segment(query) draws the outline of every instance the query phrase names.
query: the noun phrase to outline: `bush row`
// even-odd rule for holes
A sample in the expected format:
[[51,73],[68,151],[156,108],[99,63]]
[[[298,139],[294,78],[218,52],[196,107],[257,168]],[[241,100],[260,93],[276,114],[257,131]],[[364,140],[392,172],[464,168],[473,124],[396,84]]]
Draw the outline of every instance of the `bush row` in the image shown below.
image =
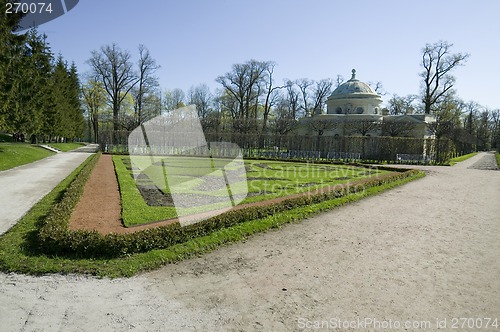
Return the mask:
[[377,177],[363,179],[350,184],[339,185],[333,190],[325,192],[306,194],[302,196],[286,199],[280,202],[264,206],[252,206],[232,211],[183,227],[177,223],[148,229],[126,234],[118,234],[114,233],[103,235],[96,231],[74,230],[69,230],[68,226],[71,213],[80,198],[85,184],[97,160],[96,158],[85,166],[75,180],[71,183],[61,201],[50,211],[41,228],[38,237],[40,249],[47,254],[60,255],[68,255],[80,257],[116,257],[165,248],[198,237],[206,235],[216,230],[233,226],[249,220],[260,219],[273,214],[298,207],[319,203],[323,201],[342,197],[349,194],[361,192],[370,187],[378,186],[411,176],[419,171],[413,170],[407,170],[385,174]]

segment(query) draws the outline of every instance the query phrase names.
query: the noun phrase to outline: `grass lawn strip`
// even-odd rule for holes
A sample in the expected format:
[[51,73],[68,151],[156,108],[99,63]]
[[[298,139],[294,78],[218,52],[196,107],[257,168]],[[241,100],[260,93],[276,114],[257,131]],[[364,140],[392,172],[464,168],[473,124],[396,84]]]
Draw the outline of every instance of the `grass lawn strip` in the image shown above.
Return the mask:
[[480,152],[474,152],[467,154],[450,159],[449,164],[452,166],[459,162],[465,161],[466,160],[472,157],[473,157],[479,153]]
[[83,146],[85,146],[85,144],[81,143],[73,143],[69,142],[71,143],[49,143],[48,145],[63,152],[66,152],[74,150]]
[[85,162],[38,203],[12,228],[0,238],[0,269],[5,272],[18,272],[36,275],[50,273],[80,273],[111,277],[122,277],[131,276],[139,272],[152,269],[210,251],[225,244],[241,240],[255,233],[279,227],[284,224],[300,220],[326,210],[373,195],[425,176],[423,172],[417,172],[407,177],[375,187],[370,187],[363,191],[327,201],[273,214],[264,218],[249,221],[227,228],[218,230],[208,235],[196,238],[180,244],[174,245],[166,249],[153,250],[143,253],[110,259],[83,258],[52,256],[41,253],[36,245],[37,232],[41,222],[51,209],[52,205],[60,201],[62,196],[68,187],[82,169],[94,158],[90,157]]
[[9,169],[36,161],[45,158],[54,154],[55,153],[34,145],[31,145],[23,143],[0,143],[0,171]]

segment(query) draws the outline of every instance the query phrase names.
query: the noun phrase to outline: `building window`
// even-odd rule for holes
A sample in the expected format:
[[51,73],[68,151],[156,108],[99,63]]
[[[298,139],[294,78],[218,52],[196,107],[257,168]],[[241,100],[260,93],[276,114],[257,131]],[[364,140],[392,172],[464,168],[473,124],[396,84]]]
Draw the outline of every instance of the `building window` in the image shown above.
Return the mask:
[[378,108],[377,106],[374,110],[374,114],[378,114],[379,109]]
[[363,107],[357,107],[356,112],[357,114],[361,114],[365,112],[364,111]]
[[337,107],[335,111],[336,111],[337,114],[342,114],[342,108],[341,107]]

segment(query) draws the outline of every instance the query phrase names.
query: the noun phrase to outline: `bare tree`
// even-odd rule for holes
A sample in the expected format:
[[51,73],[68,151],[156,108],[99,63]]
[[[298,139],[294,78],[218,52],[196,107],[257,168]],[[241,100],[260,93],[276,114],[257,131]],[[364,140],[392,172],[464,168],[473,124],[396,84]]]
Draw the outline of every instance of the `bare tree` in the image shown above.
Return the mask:
[[181,107],[185,106],[184,102],[185,98],[185,94],[183,90],[178,88],[176,88],[172,90],[166,90],[164,94],[164,106],[167,111],[171,111]]
[[415,129],[416,125],[414,122],[393,120],[394,121],[384,121],[382,124],[382,134],[385,136],[397,137],[398,136],[405,136],[410,135],[411,131]]
[[97,77],[102,84],[108,96],[113,112],[113,129],[115,133],[114,140],[117,141],[117,132],[120,128],[119,119],[119,115],[121,103],[138,81],[137,74],[133,71],[133,66],[130,60],[132,55],[127,51],[122,51],[115,43],[101,47],[100,51],[92,51],[92,56],[88,61]]
[[277,118],[273,120],[273,124],[275,132],[280,135],[286,135],[288,134],[297,128],[299,124],[297,120],[289,118]]
[[333,81],[330,79],[322,79],[322,80],[315,82],[315,86],[314,86],[312,99],[313,101],[313,114],[321,114],[323,110],[325,104],[326,98],[330,95],[332,91]]
[[280,97],[273,111],[274,117],[272,121],[272,124],[275,132],[280,135],[285,135],[293,130],[298,127],[298,122],[295,116],[294,108],[290,104],[288,93]]
[[233,65],[232,70],[224,75],[217,77],[216,82],[220,83],[228,94],[235,102],[231,111],[234,120],[233,123],[238,124],[239,128],[234,128],[246,132],[256,123],[258,100],[262,92],[261,84],[265,77],[265,71],[270,67],[270,62],[266,61],[261,61],[251,60],[243,64],[237,64]]
[[266,133],[267,129],[268,120],[271,109],[277,101],[279,96],[276,92],[280,89],[284,88],[284,86],[273,86],[273,74],[276,63],[272,62],[268,62],[268,63],[265,69],[266,78],[265,81],[265,97],[263,114],[263,118],[262,133]]
[[313,119],[308,123],[308,127],[313,131],[317,133],[318,136],[322,136],[325,132],[325,131],[334,129],[337,127],[338,123],[334,121],[323,119],[317,120],[319,119]]
[[202,84],[192,87],[188,90],[188,104],[192,104],[196,105],[198,115],[200,119],[205,119],[208,115],[211,109],[210,107],[212,103],[212,95],[209,88],[206,84]]
[[373,132],[379,129],[380,125],[380,123],[376,121],[370,120],[346,120],[344,123],[345,128],[346,132],[353,134],[359,134],[363,136],[367,136],[370,132]]
[[455,78],[449,73],[456,67],[466,62],[470,55],[466,53],[459,53],[451,54],[450,51],[453,45],[445,41],[440,41],[433,44],[427,44],[423,50],[422,59],[422,65],[424,69],[420,74],[423,79],[423,90],[422,101],[424,105],[424,110],[425,114],[429,114],[436,109],[433,107],[444,98],[447,94],[451,92],[455,82]]
[[470,101],[464,104],[464,111],[466,115],[464,119],[464,127],[467,131],[469,134],[473,135],[476,133],[477,129],[477,120],[478,114],[481,108],[481,107],[477,102],[473,101]]
[[136,125],[140,125],[157,114],[144,114],[144,109],[143,111],[145,101],[154,100],[154,98],[145,98],[150,94],[154,94],[159,86],[158,79],[155,75],[155,73],[160,67],[151,56],[149,51],[143,44],[139,45],[138,78],[137,90],[134,92],[135,98],[135,103],[134,107],[136,120]]
[[445,100],[440,103],[439,106],[435,112],[436,120],[435,122],[429,124],[428,127],[432,134],[438,139],[446,137],[447,138],[453,138],[453,135],[457,128],[461,128],[461,118],[463,103],[449,95]]
[[381,81],[378,81],[374,82],[370,81],[369,83],[368,81],[368,85],[372,87],[372,88],[375,92],[376,93],[383,96],[387,94],[387,93],[385,90]]
[[403,97],[396,95],[398,94],[394,94],[388,102],[388,108],[389,114],[394,115],[402,115],[412,113],[414,109],[413,103],[418,97],[414,95],[408,95]]
[[341,75],[337,75],[335,81],[335,86],[336,88],[340,86],[345,80],[343,76]]
[[490,129],[491,131],[491,147],[497,149],[497,151],[500,151],[500,109],[496,109],[491,111]]
[[479,114],[478,121],[477,136],[479,144],[478,148],[482,150],[488,150],[490,147],[491,135],[490,128],[489,123],[490,125],[490,111],[486,108]]
[[300,93],[295,89],[295,85],[293,81],[289,80],[285,80],[286,94],[286,102],[288,110],[289,117],[293,119],[298,119],[299,115],[300,108],[299,95]]
[[101,82],[99,82],[94,79],[90,78],[87,83],[82,86],[81,90],[83,98],[83,104],[85,108],[86,108],[89,126],[89,136],[93,131],[93,138],[96,143],[99,141],[99,116],[101,112],[102,112],[106,102],[106,93],[103,87]]
[[296,80],[295,83],[298,87],[301,93],[302,99],[302,108],[304,111],[306,116],[311,116],[310,112],[309,101],[310,98],[309,93],[309,87],[313,85],[314,81],[308,79],[302,78],[303,79]]
[[321,139],[321,138],[326,131],[329,130],[335,129],[337,127],[338,123],[334,121],[323,119],[311,118],[309,124],[308,122],[308,127],[313,131],[317,133],[317,149],[319,150]]

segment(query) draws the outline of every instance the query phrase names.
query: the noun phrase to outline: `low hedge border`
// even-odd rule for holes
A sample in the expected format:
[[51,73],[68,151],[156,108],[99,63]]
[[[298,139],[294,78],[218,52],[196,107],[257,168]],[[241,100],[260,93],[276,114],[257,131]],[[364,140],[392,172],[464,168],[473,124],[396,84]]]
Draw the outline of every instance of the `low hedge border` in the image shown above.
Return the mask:
[[83,192],[84,186],[92,171],[99,157],[97,157],[87,164],[67,189],[61,201],[54,205],[41,226],[38,235],[39,249],[46,254],[75,256],[85,258],[111,258],[146,252],[155,249],[163,249],[199,237],[207,235],[217,230],[230,227],[251,220],[261,219],[279,212],[318,203],[356,193],[363,193],[366,189],[397,181],[416,175],[420,171],[414,170],[389,169],[395,172],[376,177],[363,179],[350,184],[344,184],[333,190],[327,192],[312,194],[291,198],[268,206],[252,207],[228,212],[185,227],[175,224],[148,229],[126,234],[118,234],[114,233],[103,235],[96,231],[76,230],[69,230],[69,221],[72,211],[78,202]]

